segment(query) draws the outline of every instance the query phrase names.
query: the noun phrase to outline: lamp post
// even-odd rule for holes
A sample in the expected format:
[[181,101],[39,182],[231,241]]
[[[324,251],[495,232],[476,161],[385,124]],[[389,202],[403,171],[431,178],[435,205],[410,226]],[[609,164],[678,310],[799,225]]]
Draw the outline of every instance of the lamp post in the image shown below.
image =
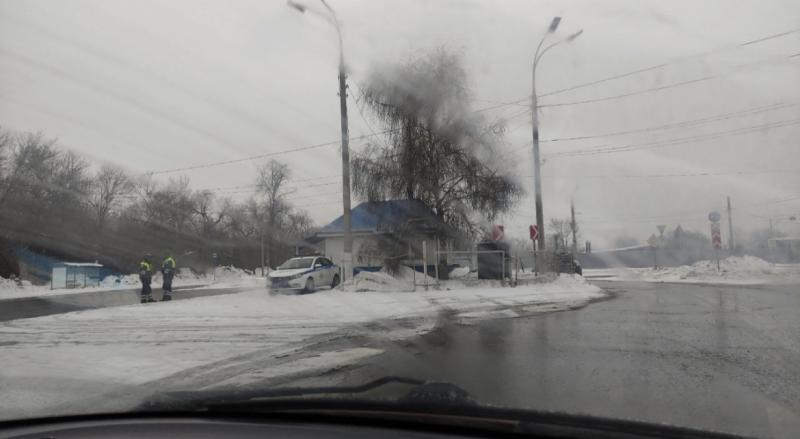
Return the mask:
[[542,48],[549,35],[554,34],[560,23],[562,17],[554,17],[545,34],[540,41],[535,52],[532,70],[532,92],[531,99],[532,121],[533,150],[534,162],[534,183],[536,218],[536,222],[538,229],[538,244],[539,250],[545,250],[545,232],[542,199],[539,141],[539,130],[538,107],[536,87],[536,70],[540,61],[544,54],[554,47],[564,42],[568,43],[573,41],[582,34],[582,30],[570,35],[547,46],[543,50]]
[[346,75],[343,51],[343,41],[339,21],[334,11],[325,0],[320,0],[331,16],[314,11],[292,0],[288,0],[287,5],[303,13],[310,11],[316,13],[333,25],[337,33],[339,52],[339,73],[338,77],[340,105],[341,133],[342,185],[343,217],[344,238],[342,260],[343,273],[341,278],[342,283],[352,275],[352,245],[351,206],[349,143],[349,136],[347,106]]

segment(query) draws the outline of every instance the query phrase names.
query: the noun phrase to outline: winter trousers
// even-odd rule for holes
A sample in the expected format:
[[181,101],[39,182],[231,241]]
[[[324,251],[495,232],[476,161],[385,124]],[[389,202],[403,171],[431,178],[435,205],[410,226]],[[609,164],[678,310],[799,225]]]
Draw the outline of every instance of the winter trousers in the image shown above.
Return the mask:
[[146,299],[150,298],[152,293],[151,284],[151,278],[149,277],[144,277],[140,276],[140,280],[142,284],[141,295],[142,299]]
[[165,293],[170,293],[172,292],[172,288],[173,274],[164,274],[163,277],[163,281],[162,288]]

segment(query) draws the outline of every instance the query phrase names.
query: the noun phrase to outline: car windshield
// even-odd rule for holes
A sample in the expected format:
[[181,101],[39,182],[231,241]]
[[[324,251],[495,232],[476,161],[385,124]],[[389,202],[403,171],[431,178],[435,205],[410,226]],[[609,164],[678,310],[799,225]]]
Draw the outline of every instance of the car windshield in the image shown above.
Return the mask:
[[295,258],[287,261],[278,267],[278,269],[295,269],[310,268],[312,263],[314,259],[312,258]]
[[[320,400],[360,399],[389,410],[429,393],[422,384],[438,383],[461,397],[453,405],[464,413],[496,408],[622,420],[768,438],[797,438],[800,424],[800,0],[0,0],[0,422],[52,416],[175,410],[164,401],[242,398],[287,388],[321,387]],[[337,392],[387,377],[402,379],[361,392]]]

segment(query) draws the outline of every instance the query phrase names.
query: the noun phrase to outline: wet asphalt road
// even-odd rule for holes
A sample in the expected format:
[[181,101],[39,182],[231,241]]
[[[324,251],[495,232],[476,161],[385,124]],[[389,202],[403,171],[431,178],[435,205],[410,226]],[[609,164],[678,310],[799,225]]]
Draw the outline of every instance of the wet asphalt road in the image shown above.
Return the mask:
[[[65,313],[75,311],[141,303],[139,289],[130,290],[96,291],[72,294],[10,299],[0,300],[0,322],[18,319]],[[237,288],[197,288],[175,287],[172,296],[174,300],[181,300],[190,298],[233,293],[242,290]],[[160,288],[153,288],[153,297],[160,301],[163,293]]]
[[800,438],[800,288],[796,285],[770,286],[711,286],[596,281],[598,285],[615,293],[612,299],[591,304],[579,310],[542,314],[525,318],[490,320],[474,326],[446,324],[429,334],[409,341],[380,346],[387,351],[356,366],[324,378],[336,384],[356,384],[389,374],[456,383],[481,403],[650,421],[763,437]]

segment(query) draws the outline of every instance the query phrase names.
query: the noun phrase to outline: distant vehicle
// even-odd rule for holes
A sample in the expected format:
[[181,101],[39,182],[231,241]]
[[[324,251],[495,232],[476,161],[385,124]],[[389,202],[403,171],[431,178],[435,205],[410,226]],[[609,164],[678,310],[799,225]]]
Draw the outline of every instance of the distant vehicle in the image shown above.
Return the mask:
[[328,286],[333,289],[340,283],[339,268],[330,259],[318,256],[298,257],[289,259],[268,275],[267,286],[271,292],[290,291],[300,291],[309,293],[315,291],[318,286]]

